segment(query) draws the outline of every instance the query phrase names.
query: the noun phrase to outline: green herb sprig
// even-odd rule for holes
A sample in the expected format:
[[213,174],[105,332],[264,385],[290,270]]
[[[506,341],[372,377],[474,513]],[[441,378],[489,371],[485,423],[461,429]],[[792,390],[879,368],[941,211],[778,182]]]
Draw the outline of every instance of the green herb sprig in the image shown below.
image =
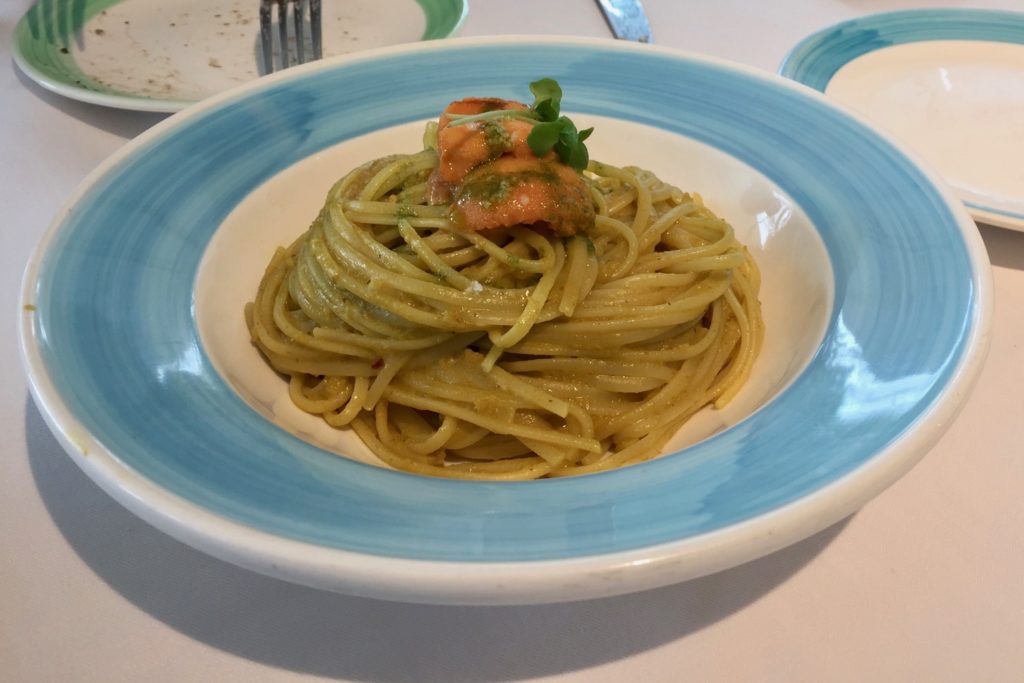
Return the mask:
[[536,156],[541,157],[554,150],[562,161],[576,170],[584,170],[589,162],[589,154],[584,141],[593,133],[593,127],[580,131],[568,117],[560,115],[562,91],[556,80],[545,78],[530,83],[530,89],[535,99],[529,110],[496,110],[452,118],[447,126],[457,126],[475,122],[508,119],[523,120],[534,124],[526,142]]

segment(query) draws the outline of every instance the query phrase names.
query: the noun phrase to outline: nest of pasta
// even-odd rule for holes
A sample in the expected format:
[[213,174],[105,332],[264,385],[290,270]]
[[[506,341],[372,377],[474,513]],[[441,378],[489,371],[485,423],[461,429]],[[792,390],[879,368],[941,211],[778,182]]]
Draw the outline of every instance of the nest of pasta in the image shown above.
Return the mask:
[[727,222],[712,213],[697,194],[683,192],[643,170],[591,161],[580,176],[593,215],[588,226],[569,235],[545,225],[515,224],[474,231],[453,218],[457,195],[445,204],[430,204],[439,165],[439,151],[429,144],[422,152],[381,158],[349,172],[331,188],[321,212],[302,236],[273,256],[246,316],[252,339],[273,368],[289,378],[289,393],[296,406],[339,428],[351,428],[383,462],[398,469],[436,476],[490,479],[522,479],[599,472],[654,457],[689,417],[706,406],[726,404],[737,392],[750,372],[762,339],[758,268]]

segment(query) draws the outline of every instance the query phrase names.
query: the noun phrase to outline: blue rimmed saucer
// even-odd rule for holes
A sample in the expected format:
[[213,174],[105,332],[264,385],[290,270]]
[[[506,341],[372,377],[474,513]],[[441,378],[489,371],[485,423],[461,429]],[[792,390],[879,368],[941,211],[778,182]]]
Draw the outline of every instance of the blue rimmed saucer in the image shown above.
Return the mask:
[[1016,230],[1024,230],[1024,118],[1020,114],[1024,89],[1024,13],[989,10],[947,9],[919,9],[876,14],[850,20],[814,33],[795,46],[779,68],[781,74],[814,88],[860,112],[915,151],[942,173],[978,221]]

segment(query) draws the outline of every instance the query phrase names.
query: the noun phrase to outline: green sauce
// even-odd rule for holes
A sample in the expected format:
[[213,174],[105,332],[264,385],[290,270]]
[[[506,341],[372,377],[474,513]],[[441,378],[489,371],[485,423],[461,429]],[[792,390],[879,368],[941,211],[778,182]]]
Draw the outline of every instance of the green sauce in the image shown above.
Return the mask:
[[512,148],[512,143],[511,136],[500,121],[484,121],[481,125],[481,130],[484,135],[490,159],[496,158]]
[[461,188],[456,201],[473,200],[486,207],[504,201],[509,195],[513,189],[527,182],[538,181],[551,185],[559,184],[560,180],[555,170],[545,165],[542,170],[532,170],[506,174],[502,173],[483,173],[476,177],[470,177]]

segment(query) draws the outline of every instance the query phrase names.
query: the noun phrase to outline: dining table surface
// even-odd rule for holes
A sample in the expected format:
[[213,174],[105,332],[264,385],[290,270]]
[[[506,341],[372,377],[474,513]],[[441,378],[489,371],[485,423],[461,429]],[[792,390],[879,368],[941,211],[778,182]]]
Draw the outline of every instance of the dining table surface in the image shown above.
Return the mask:
[[[0,681],[588,681],[1024,681],[1024,232],[978,224],[992,267],[994,307],[989,351],[982,372],[963,408],[919,464],[856,513],[800,542],[754,561],[683,583],[616,597],[546,605],[490,607],[405,604],[326,592],[254,573],[196,551],[148,525],[99,489],[63,451],[30,395],[19,353],[20,286],[26,264],[54,216],[87,175],[118,148],[169,116],[86,104],[49,92],[22,73],[11,58],[14,27],[32,0],[4,0],[0,5],[0,352],[4,382],[0,394]],[[839,21],[888,10],[929,7],[987,8],[1024,11],[1024,1],[778,0],[774,2],[644,0],[656,44],[773,72],[800,39]],[[560,34],[614,40],[594,0],[472,0],[460,36]]]

